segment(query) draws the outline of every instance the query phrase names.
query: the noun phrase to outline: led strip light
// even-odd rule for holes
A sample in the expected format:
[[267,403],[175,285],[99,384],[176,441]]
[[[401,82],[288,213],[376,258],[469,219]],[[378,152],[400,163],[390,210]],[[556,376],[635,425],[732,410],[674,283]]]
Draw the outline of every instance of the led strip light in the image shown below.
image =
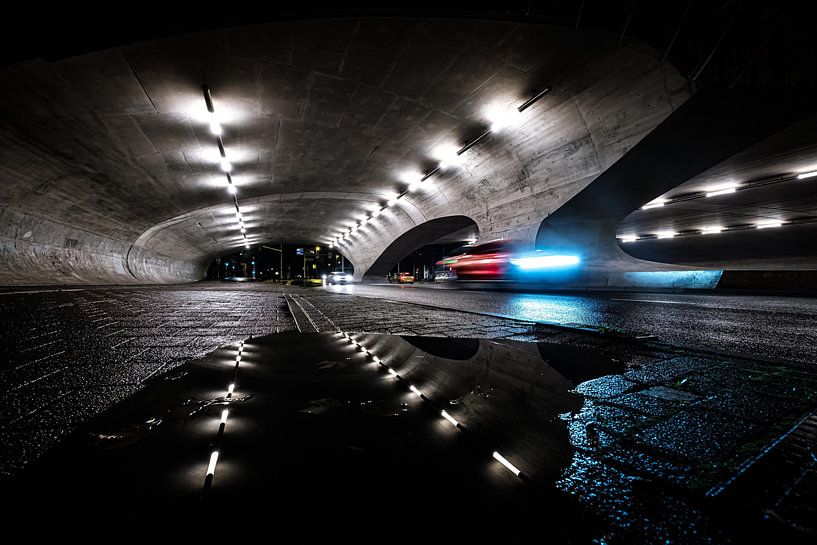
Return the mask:
[[645,234],[636,234],[616,235],[621,243],[629,243],[646,240],[667,239],[678,237],[685,237],[718,234],[727,232],[750,231],[760,229],[778,228],[787,225],[802,225],[816,222],[817,218],[804,218],[806,219],[788,220],[766,220],[758,221],[752,224],[742,224],[729,226],[715,225],[708,225],[699,229],[681,232],[669,231],[657,231]]
[[740,183],[731,182],[714,186],[707,189],[707,190],[672,198],[657,198],[642,206],[640,210],[648,210],[682,202],[704,198],[711,198],[783,182],[797,180],[802,180],[817,177],[817,170],[795,174],[781,175],[775,177]]
[[[467,151],[484,139],[493,132],[499,132],[505,127],[495,122],[477,137],[459,149],[448,158],[440,160],[434,168],[421,175],[404,180],[409,184],[407,189],[390,197],[384,206],[380,206],[369,215],[359,220],[357,224],[333,238],[329,243],[330,249],[349,238],[364,226],[368,224],[382,213],[392,206],[409,193],[415,191],[420,185]],[[546,87],[515,109],[520,113],[523,112],[541,98],[551,91],[551,87]]]
[[223,130],[215,115],[215,111],[210,88],[206,85],[202,85],[202,90],[206,106],[210,116],[209,124],[211,133],[215,136],[221,159],[220,164],[221,170],[225,173],[228,191],[232,196],[235,209],[235,215],[238,228],[242,236],[245,248],[250,248],[249,240],[246,234],[246,229],[237,196],[237,189],[232,178],[232,166],[227,157],[222,137]]

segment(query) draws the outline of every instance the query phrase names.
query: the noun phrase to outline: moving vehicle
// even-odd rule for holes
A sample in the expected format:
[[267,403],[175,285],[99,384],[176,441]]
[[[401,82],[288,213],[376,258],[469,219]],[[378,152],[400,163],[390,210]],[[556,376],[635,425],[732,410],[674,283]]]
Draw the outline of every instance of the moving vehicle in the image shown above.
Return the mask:
[[435,265],[434,274],[433,278],[434,282],[444,282],[456,280],[457,276],[455,272],[444,262],[446,260],[440,260]]
[[408,272],[401,272],[396,274],[389,278],[389,282],[394,283],[415,283],[415,278],[413,274]]
[[478,244],[465,246],[459,249],[460,253],[443,259],[440,263],[446,264],[458,279],[465,280],[501,280],[509,277],[513,269],[511,260],[514,256],[527,249],[525,244],[517,241],[507,240],[497,240]]
[[353,282],[353,276],[351,273],[340,271],[335,271],[323,276],[327,285],[334,284],[347,284]]
[[498,240],[479,244],[463,246],[454,251],[453,255],[445,257],[435,264],[435,280],[439,282],[448,280],[529,281],[545,280],[552,281],[556,278],[566,278],[580,262],[579,256],[559,254],[552,251],[532,248],[532,244],[524,241]]

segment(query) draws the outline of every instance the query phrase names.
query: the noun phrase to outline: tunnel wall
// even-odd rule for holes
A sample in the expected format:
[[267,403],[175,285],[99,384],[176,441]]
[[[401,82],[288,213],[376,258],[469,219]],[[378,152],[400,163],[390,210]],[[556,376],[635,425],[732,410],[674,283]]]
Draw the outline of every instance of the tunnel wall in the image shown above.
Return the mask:
[[[0,265],[0,285],[179,283],[198,280],[204,277],[207,256],[191,250],[192,246],[160,244],[162,237],[139,244],[140,236],[151,223],[144,208],[145,204],[116,198],[117,184],[106,180],[96,171],[72,161],[67,151],[50,150],[7,127],[0,127]],[[147,200],[147,205],[160,212],[169,203],[159,200]],[[97,138],[104,139],[107,135],[100,129]]]
[[62,284],[114,284],[191,282],[203,278],[205,264],[200,262],[173,258],[133,244],[28,214],[2,208],[0,212],[0,285]]

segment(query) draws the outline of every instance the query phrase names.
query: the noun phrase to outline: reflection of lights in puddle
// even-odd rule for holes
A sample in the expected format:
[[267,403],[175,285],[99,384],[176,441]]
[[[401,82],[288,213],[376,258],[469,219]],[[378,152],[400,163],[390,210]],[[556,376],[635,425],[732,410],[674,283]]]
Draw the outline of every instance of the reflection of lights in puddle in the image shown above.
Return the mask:
[[[372,358],[373,362],[387,369],[389,375],[407,384],[411,392],[431,405],[436,407],[436,405],[421,392],[416,386],[409,384],[393,369],[385,365],[381,359],[370,352],[368,348],[362,345],[357,341],[352,339],[349,334],[344,332],[342,336],[346,338],[358,348],[364,350],[367,355]],[[494,451],[492,457],[517,477],[521,477],[521,471],[497,451]],[[458,429],[464,429],[462,425],[445,410],[441,410],[440,413],[443,418],[453,426]],[[467,395],[489,398],[493,388],[487,388],[484,393],[479,385]],[[366,409],[373,402],[369,401],[365,403],[361,403],[364,412],[370,412]],[[458,400],[450,400],[449,405],[458,405]],[[400,405],[405,407],[405,403]]]
[[[242,398],[234,399],[232,397],[236,383],[233,382],[228,385],[226,397],[208,400],[204,402],[199,401],[193,411],[189,413],[190,418],[194,416],[199,412],[212,405],[229,404],[245,401],[253,397],[249,395]],[[211,487],[219,454],[219,450],[214,450],[211,454],[205,479],[204,488],[205,495]],[[229,410],[225,408],[221,411],[220,418],[218,435],[216,441],[216,447],[220,444],[229,414]],[[234,381],[237,376],[244,344],[243,340],[239,342],[236,358],[234,377]]]
[[242,397],[231,397],[231,393],[226,396],[203,400],[199,400],[192,398],[186,401],[182,406],[187,411],[187,416],[192,418],[212,407],[236,405],[247,401],[253,397],[251,393]]
[[210,456],[209,462],[206,475],[209,476],[213,476],[215,471],[216,465],[218,460],[219,452],[217,451],[213,451]]
[[443,410],[442,409],[441,414],[449,423],[451,423],[453,426],[457,427],[459,426],[459,422],[450,415],[447,411]]
[[360,408],[362,412],[376,416],[386,417],[401,416],[407,414],[408,410],[408,405],[405,403],[394,404],[383,400],[370,400],[360,403]]
[[518,477],[520,475],[521,471],[512,464],[504,457],[495,450],[493,453],[493,458],[498,461],[516,476]]

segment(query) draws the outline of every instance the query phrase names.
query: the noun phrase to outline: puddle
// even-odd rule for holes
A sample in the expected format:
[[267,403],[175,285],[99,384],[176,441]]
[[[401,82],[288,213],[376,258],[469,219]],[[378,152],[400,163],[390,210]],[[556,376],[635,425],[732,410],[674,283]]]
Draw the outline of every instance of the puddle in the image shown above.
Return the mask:
[[380,400],[370,400],[360,403],[360,410],[364,413],[376,416],[386,417],[399,416],[405,415],[408,411],[408,403],[395,403],[394,401]]
[[163,423],[162,418],[150,418],[144,422],[132,425],[124,428],[103,433],[89,433],[88,436],[92,444],[97,448],[104,449],[121,448],[132,444],[140,440]]
[[324,371],[328,370],[335,371],[345,368],[348,364],[345,362],[334,360],[325,360],[315,364],[319,371]]
[[189,399],[182,405],[187,408],[187,417],[193,418],[204,411],[213,407],[225,407],[246,402],[252,398],[253,394],[249,394],[242,397],[232,397],[228,398],[223,396],[205,400],[198,400],[194,398]]
[[[460,485],[463,479],[484,484],[484,479],[511,478],[489,455],[495,449],[523,473],[527,487],[559,496],[558,511],[520,512],[541,528],[562,523],[561,519],[603,521],[593,543],[697,543],[738,542],[751,525],[718,518],[720,506],[706,500],[703,493],[721,482],[770,441],[781,416],[797,412],[809,400],[780,402],[780,411],[753,411],[755,398],[768,410],[783,393],[804,392],[809,388],[780,370],[766,372],[766,367],[752,367],[752,380],[735,380],[745,376],[747,363],[640,350],[629,343],[571,338],[572,344],[406,337],[355,333],[354,342],[361,345],[351,358],[336,334],[292,334],[253,338],[251,354],[253,365],[241,379],[241,387],[257,396],[198,398],[195,393],[214,379],[214,368],[190,366],[148,386],[140,394],[153,417],[123,428],[91,434],[91,442],[101,450],[125,449],[155,431],[170,429],[169,422],[217,416],[225,406],[240,412],[242,403],[253,407],[241,417],[254,434],[252,452],[231,453],[234,471],[265,473],[287,465],[298,466],[304,460],[325,479],[345,478],[347,468],[332,458],[340,450],[388,464],[403,454],[441,471],[437,475],[464,468],[483,468],[455,478],[461,482],[439,483],[440,490]],[[382,475],[369,475],[364,463],[347,474],[355,485],[382,484]],[[152,405],[164,388],[178,393],[183,402],[163,410]],[[762,526],[761,509],[745,512],[745,520]],[[567,541],[571,534],[554,531],[554,540]],[[225,437],[242,433],[228,423]],[[281,448],[283,443],[296,446],[297,455]],[[242,481],[246,487],[265,480],[252,478]],[[495,497],[495,482],[490,482],[488,498]],[[405,459],[394,467],[411,470]],[[157,460],[164,452],[157,446]],[[733,399],[745,399],[739,407]],[[724,395],[739,392],[742,397]]]
[[188,398],[181,405],[165,410],[160,417],[153,417],[141,422],[122,428],[100,432],[88,432],[87,437],[93,446],[100,449],[122,448],[136,443],[151,433],[164,423],[171,421],[183,420],[187,418],[194,418],[206,412],[212,408],[221,408],[248,401],[254,396],[250,395],[234,398],[219,397],[203,400]]
[[327,413],[335,411],[347,406],[349,402],[344,403],[338,400],[331,398],[322,398],[320,399],[311,400],[306,408],[301,409],[297,412],[302,413],[316,415],[323,415]]

